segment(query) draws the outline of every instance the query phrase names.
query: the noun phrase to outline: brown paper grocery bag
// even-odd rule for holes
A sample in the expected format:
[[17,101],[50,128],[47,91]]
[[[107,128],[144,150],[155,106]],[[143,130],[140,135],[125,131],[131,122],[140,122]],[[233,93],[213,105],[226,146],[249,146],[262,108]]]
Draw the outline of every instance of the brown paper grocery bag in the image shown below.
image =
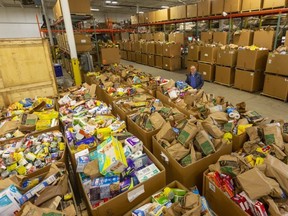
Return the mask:
[[191,141],[196,135],[198,131],[198,128],[194,123],[188,122],[182,130],[179,135],[177,139],[178,141],[186,147],[188,147],[190,142],[191,142]]
[[185,157],[186,156],[190,153],[190,149],[185,148],[182,144],[178,143],[175,144],[167,148],[168,153],[176,160],[178,161]]
[[166,140],[169,142],[171,142],[176,138],[176,134],[173,129],[170,123],[171,122],[166,122],[160,130],[156,135],[156,139],[159,140],[161,139]]
[[274,125],[268,125],[263,128],[265,143],[266,145],[270,145],[274,144],[280,148],[282,151],[284,148],[284,144],[281,130],[279,126],[272,124]]
[[209,137],[209,136],[206,131],[202,130],[198,132],[195,138],[196,144],[197,148],[198,146],[199,151],[201,151],[206,155],[207,155],[211,154],[215,152],[215,150],[214,146]]
[[205,131],[209,133],[213,138],[217,138],[218,139],[223,137],[224,133],[224,132],[220,130],[217,126],[205,120],[205,121],[202,122],[202,125]]
[[158,129],[162,127],[165,123],[166,122],[164,118],[157,112],[156,112],[152,113],[152,114],[149,119],[150,119],[151,123],[154,128],[154,129]]

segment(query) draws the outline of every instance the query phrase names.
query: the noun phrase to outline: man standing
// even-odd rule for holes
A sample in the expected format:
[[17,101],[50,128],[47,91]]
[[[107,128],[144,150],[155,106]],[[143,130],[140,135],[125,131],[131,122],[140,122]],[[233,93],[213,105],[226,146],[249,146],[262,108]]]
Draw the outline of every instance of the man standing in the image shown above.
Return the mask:
[[198,73],[195,66],[191,66],[190,69],[190,73],[188,74],[187,75],[186,81],[184,81],[194,89],[201,89],[203,87],[204,83],[202,76],[199,72]]

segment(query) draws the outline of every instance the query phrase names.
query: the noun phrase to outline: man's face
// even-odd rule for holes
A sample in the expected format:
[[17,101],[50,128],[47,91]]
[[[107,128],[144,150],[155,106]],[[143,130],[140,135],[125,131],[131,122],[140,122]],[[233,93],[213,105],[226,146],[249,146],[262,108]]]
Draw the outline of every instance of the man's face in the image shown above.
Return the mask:
[[196,68],[192,66],[190,69],[190,72],[193,76],[195,74],[196,70]]

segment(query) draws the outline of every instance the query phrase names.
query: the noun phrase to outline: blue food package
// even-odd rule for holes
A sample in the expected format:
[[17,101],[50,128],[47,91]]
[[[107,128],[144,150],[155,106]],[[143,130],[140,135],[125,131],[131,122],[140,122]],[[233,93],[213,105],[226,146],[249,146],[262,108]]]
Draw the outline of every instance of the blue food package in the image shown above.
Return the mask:
[[144,168],[144,167],[148,166],[152,164],[152,162],[146,154],[145,153],[143,154],[139,157],[133,160],[135,166],[135,170],[137,171]]
[[134,186],[134,181],[132,177],[130,178],[128,178],[121,182],[120,183],[120,192],[122,193],[133,188],[135,185]]
[[135,172],[134,174],[135,169],[135,165],[132,159],[131,158],[127,158],[127,161],[128,167],[126,168],[125,169],[120,175],[120,181],[122,181],[126,179],[127,178],[129,178],[135,176]]
[[82,140],[75,143],[75,146],[80,146],[78,145],[84,144],[89,145],[94,143],[95,141],[95,137],[93,136]]

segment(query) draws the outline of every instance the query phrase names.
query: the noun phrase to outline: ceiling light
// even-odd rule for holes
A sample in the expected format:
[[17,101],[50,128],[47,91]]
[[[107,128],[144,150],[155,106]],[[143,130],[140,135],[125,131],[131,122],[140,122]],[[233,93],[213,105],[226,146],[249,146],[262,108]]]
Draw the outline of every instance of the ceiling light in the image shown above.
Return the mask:
[[140,14],[141,14],[145,13],[142,11],[137,12]]
[[110,3],[114,4],[118,4],[118,2],[117,1],[113,1]]
[[111,1],[105,1],[105,3],[110,4],[111,4]]
[[161,6],[161,8],[162,8],[166,9],[170,7],[168,6]]
[[99,9],[97,8],[94,9],[94,8],[89,9],[92,11],[99,11]]

